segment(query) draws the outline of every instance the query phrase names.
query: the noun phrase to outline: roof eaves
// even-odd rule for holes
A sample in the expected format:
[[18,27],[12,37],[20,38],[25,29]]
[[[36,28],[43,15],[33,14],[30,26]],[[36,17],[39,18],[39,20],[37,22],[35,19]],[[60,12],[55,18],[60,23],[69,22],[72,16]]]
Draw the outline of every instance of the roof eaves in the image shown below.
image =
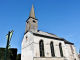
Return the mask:
[[53,37],[40,34],[34,33],[32,34],[34,35],[44,37],[54,39],[58,40],[63,41],[67,44],[71,44],[73,45],[75,44],[68,41],[63,38],[57,38]]
[[58,40],[62,40],[63,41],[61,38],[57,38],[53,37],[40,34],[34,33],[32,34],[34,35],[44,37],[54,39]]
[[62,38],[66,44],[70,44],[74,45],[75,44],[68,41],[63,38]]

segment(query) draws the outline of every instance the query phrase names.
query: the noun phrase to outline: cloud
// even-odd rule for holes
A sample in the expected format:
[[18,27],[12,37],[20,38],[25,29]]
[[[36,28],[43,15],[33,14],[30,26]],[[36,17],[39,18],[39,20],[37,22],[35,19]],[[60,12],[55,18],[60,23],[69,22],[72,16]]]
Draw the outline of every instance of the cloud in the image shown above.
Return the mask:
[[75,33],[73,34],[71,34],[66,37],[73,37],[77,34]]

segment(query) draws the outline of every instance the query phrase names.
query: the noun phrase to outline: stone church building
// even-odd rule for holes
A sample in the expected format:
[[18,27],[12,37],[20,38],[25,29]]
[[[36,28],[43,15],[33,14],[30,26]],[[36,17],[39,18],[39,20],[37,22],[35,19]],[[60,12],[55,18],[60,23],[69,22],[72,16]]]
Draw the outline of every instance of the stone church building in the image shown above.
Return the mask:
[[76,49],[73,43],[72,43],[68,41],[63,38],[61,38],[57,36],[54,34],[49,33],[38,30],[38,19],[35,18],[34,8],[32,4],[32,6],[31,11],[29,17],[26,22],[26,27],[25,32],[21,45],[21,60],[79,60],[78,55],[76,51]]

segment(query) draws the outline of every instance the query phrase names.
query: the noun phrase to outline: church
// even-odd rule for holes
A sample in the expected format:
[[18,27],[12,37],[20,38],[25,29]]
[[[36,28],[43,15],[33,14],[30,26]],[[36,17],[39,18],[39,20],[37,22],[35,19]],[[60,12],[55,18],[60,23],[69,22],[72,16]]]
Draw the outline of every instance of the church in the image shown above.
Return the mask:
[[57,36],[56,35],[51,33],[45,32],[38,30],[38,19],[35,18],[35,14],[33,4],[31,10],[29,17],[26,21],[26,26],[25,33],[23,39],[21,43],[21,60],[79,60],[79,59],[76,49],[74,45],[75,44],[68,41],[63,38],[61,38]]

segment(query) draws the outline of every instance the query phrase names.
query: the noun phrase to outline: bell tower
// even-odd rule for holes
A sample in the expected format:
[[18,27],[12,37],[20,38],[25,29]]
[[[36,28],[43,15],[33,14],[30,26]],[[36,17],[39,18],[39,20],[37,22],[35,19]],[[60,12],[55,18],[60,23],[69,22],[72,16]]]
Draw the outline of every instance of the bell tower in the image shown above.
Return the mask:
[[35,14],[33,4],[31,10],[29,17],[26,22],[26,26],[25,33],[29,30],[33,32],[37,32],[38,25],[38,21],[35,17]]

